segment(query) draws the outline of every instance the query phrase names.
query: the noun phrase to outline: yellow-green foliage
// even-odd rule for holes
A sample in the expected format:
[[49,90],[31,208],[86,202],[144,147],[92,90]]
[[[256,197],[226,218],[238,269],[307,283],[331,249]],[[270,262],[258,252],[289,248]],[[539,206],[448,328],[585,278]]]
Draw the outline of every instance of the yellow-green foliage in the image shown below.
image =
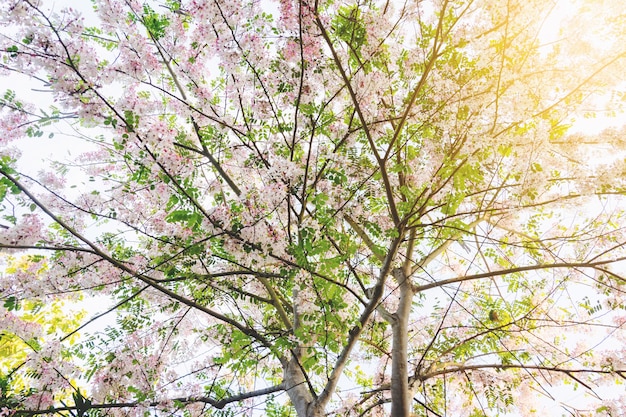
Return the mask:
[[[0,334],[0,376],[3,380],[8,381],[12,392],[19,392],[28,388],[28,384],[24,377],[24,365],[30,353],[37,350],[48,341],[62,338],[76,329],[87,312],[74,306],[65,304],[62,299],[52,296],[34,299],[20,299],[13,294],[2,298],[4,313],[14,314],[24,323],[24,327],[31,326],[39,328],[39,336],[26,340],[7,329],[1,329]],[[2,260],[5,266],[4,273],[9,274],[27,270],[32,261],[28,255],[18,258],[9,257]],[[67,346],[72,345],[78,337],[77,332],[66,339],[64,343]],[[40,274],[39,279],[44,279],[48,267],[43,266],[38,272]]]

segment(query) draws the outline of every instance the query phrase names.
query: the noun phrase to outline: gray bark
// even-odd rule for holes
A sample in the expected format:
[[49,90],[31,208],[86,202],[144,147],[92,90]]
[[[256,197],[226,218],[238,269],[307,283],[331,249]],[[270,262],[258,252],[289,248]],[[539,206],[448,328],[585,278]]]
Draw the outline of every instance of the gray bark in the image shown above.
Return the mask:
[[310,390],[296,356],[292,356],[286,364],[283,364],[284,370],[284,384],[288,395],[296,411],[297,417],[317,417],[322,415],[316,406],[314,406],[314,397]]
[[397,310],[392,316],[391,321],[393,337],[392,338],[392,363],[391,386],[391,417],[406,417],[410,415],[411,395],[410,395],[408,375],[408,325],[412,302],[413,292],[410,282],[401,268],[392,271],[398,284],[400,293],[400,302]]

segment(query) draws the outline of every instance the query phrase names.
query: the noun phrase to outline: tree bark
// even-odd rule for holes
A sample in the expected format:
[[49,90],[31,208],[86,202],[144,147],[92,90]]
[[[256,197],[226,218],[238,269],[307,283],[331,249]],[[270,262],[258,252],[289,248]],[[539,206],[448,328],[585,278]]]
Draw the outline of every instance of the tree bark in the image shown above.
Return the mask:
[[309,388],[302,370],[298,362],[298,359],[294,354],[284,366],[284,382],[286,387],[286,391],[296,411],[297,417],[316,417],[321,416],[313,405],[314,399],[312,394]]
[[411,396],[409,391],[408,370],[408,325],[412,302],[413,293],[411,285],[405,274],[401,268],[397,268],[392,272],[398,284],[400,293],[400,302],[397,310],[392,316],[391,322],[393,335],[392,340],[391,406],[391,417],[406,417],[410,415]]

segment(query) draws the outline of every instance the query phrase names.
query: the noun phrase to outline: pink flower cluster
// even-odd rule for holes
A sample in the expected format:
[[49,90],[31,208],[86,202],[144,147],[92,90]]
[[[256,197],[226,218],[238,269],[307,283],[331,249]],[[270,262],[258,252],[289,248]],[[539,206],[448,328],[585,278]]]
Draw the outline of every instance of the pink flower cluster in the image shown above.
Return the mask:
[[31,246],[34,245],[42,239],[44,234],[44,224],[38,215],[34,214],[26,214],[20,218],[16,225],[0,230],[0,244],[9,245]]

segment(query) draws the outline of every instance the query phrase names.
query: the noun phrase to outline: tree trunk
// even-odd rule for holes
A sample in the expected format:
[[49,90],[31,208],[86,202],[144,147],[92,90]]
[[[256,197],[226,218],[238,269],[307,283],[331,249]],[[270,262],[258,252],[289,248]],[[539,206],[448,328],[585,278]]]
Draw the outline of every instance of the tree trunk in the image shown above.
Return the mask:
[[398,268],[392,272],[399,286],[400,294],[400,302],[397,310],[392,316],[391,322],[393,335],[392,342],[392,362],[391,385],[391,417],[406,417],[410,415],[411,396],[410,395],[408,381],[408,325],[412,302],[413,293],[411,285],[402,269]]
[[296,411],[297,417],[317,417],[322,415],[314,404],[314,399],[304,376],[303,372],[298,363],[298,358],[293,355],[284,368],[284,381],[286,385],[286,391]]

